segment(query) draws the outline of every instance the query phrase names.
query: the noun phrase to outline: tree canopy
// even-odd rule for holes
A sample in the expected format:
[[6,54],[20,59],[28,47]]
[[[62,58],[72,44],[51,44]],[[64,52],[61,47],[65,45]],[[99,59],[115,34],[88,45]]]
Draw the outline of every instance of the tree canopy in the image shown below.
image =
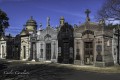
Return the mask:
[[6,28],[8,28],[9,24],[8,20],[10,19],[8,18],[6,13],[0,9],[0,37],[3,33],[4,35],[5,29]]
[[99,20],[100,19],[107,19],[112,18],[117,19],[115,18],[120,19],[120,0],[105,0],[104,4],[102,6],[98,11],[96,18]]

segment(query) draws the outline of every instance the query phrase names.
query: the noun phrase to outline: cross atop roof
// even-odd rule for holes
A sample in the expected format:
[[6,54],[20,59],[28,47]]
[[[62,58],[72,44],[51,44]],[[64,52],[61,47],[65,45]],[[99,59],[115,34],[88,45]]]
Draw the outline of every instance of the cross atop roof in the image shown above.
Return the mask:
[[85,20],[90,21],[89,15],[91,12],[88,8],[85,12],[87,16],[87,19]]
[[33,20],[33,16],[32,17],[31,15],[30,20]]
[[47,17],[47,27],[50,26],[50,17]]
[[88,15],[86,16],[89,17],[89,14],[92,12],[88,9],[84,12]]

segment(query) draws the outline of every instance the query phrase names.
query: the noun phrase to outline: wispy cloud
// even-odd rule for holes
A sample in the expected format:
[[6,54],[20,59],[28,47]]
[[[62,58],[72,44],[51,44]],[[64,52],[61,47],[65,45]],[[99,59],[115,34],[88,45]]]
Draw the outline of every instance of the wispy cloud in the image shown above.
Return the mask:
[[73,11],[75,12],[73,12],[65,10],[55,9],[48,8],[42,7],[37,6],[39,7],[37,8],[44,9],[45,10],[54,12],[64,14],[73,16],[78,17],[85,18],[85,14],[78,12]]
[[83,17],[79,15],[81,14],[77,13],[68,11],[62,10],[52,10],[52,11],[65,14],[74,16],[79,17]]

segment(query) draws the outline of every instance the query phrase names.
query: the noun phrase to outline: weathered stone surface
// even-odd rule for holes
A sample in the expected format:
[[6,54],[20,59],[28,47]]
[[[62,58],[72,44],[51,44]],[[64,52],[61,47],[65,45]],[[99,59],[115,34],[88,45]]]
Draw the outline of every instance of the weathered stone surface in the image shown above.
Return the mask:
[[81,60],[74,60],[74,64],[79,65],[81,65]]
[[103,62],[97,62],[99,61],[95,62],[95,66],[98,67],[105,67],[105,63]]

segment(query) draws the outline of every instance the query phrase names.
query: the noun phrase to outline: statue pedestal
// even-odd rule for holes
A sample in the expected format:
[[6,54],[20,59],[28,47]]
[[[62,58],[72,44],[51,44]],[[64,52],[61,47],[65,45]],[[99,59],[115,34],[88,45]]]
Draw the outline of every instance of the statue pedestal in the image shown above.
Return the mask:
[[105,67],[105,62],[96,61],[95,63],[95,67]]
[[77,65],[81,65],[81,60],[74,60],[74,64]]
[[102,55],[98,54],[96,58],[95,67],[105,67],[105,62],[103,62],[102,57]]

